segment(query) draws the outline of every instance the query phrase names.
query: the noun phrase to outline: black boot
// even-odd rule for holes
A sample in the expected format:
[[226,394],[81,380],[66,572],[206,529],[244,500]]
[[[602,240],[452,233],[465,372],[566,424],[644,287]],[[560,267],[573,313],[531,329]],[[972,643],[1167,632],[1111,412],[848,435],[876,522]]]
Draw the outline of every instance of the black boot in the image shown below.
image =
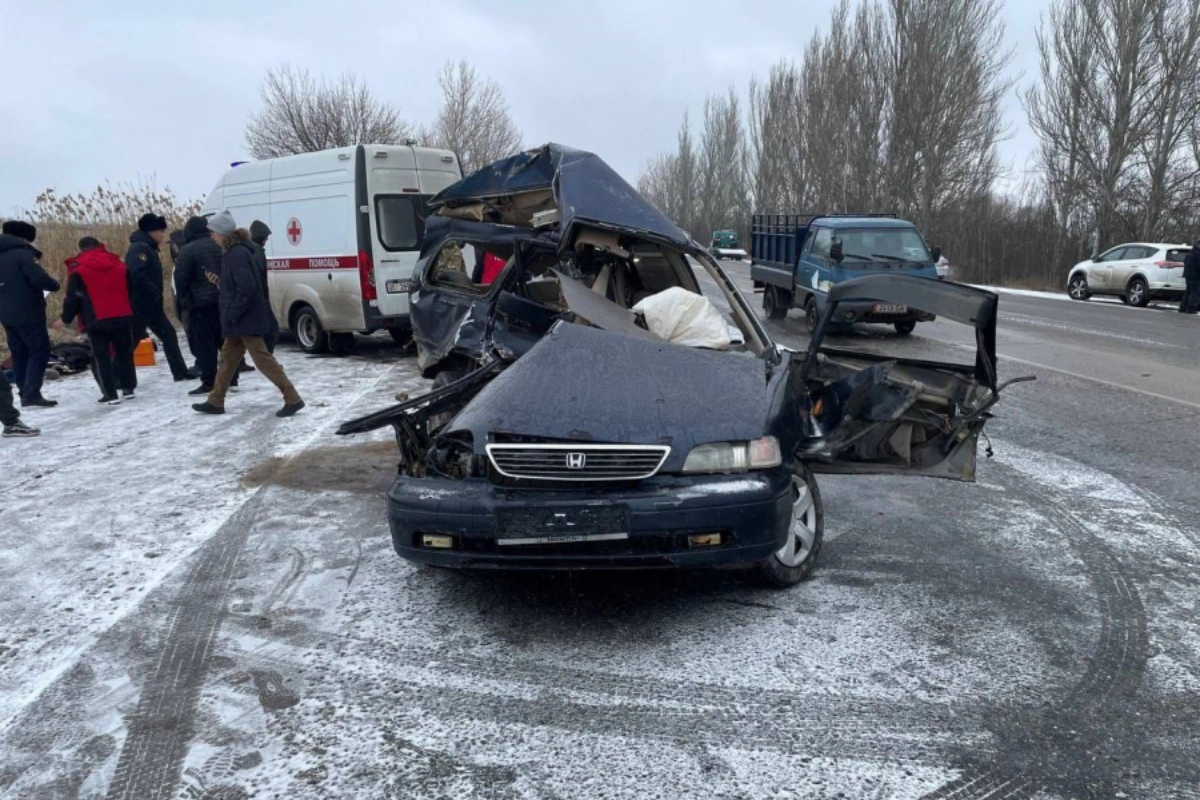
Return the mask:
[[216,415],[224,414],[226,410],[222,407],[218,407],[211,404],[206,401],[206,402],[191,405],[194,411],[205,414]]
[[293,416],[306,406],[303,400],[300,400],[294,403],[286,404],[280,410],[276,412],[276,416],[281,418]]

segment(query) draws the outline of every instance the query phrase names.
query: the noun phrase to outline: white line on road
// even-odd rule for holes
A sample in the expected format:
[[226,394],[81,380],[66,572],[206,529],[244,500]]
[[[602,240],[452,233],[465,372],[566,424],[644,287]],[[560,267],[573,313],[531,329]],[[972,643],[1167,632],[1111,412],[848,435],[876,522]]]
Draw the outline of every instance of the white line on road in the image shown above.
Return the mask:
[[1180,345],[1167,343],[1155,340],[1091,328],[1082,327],[1058,321],[1045,319],[1032,316],[1001,311],[999,316],[1003,319],[1009,319],[1032,325],[1123,340],[1131,342],[1185,350],[1194,349]]

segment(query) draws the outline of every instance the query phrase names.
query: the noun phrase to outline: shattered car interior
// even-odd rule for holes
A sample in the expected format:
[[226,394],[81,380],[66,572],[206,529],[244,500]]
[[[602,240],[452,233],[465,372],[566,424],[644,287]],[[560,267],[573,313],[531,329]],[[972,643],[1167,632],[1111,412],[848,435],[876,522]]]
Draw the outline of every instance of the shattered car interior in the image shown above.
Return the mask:
[[[811,472],[898,473],[973,481],[978,437],[999,394],[995,370],[996,295],[968,287],[897,275],[867,277],[837,286],[805,354],[776,346],[731,280],[705,250],[644,200],[596,155],[552,144],[488,166],[434,197],[412,295],[412,323],[422,375],[433,380],[432,391],[340,426],[340,435],[392,426],[400,449],[399,473],[388,496],[395,549],[406,557],[457,566],[600,566],[741,565],[777,555],[792,571],[772,582],[786,586],[806,574],[820,546],[820,524],[798,524],[797,497],[819,499]],[[822,341],[840,300],[898,301],[974,327],[978,345],[974,366],[907,360],[822,348]],[[700,523],[693,511],[720,517],[714,498],[725,499],[729,518],[715,534],[687,534]],[[711,536],[725,556],[702,559],[689,550],[695,535]],[[550,551],[501,546],[529,540]],[[545,520],[529,509],[563,506]]]

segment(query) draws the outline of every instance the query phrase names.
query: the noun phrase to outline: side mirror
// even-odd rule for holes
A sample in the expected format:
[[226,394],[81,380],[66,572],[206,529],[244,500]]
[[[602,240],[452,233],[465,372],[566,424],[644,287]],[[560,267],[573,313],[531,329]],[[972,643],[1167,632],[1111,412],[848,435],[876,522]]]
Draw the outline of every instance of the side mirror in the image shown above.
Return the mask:
[[1093,262],[1100,262],[1100,258],[1099,254],[1097,254],[1092,256],[1091,255],[1090,260]]
[[930,250],[932,259],[935,263],[941,259],[942,255],[942,251],[939,246],[935,246]]
[[832,244],[830,250],[830,257],[836,262],[840,262],[844,259],[842,242],[839,240],[835,240]]

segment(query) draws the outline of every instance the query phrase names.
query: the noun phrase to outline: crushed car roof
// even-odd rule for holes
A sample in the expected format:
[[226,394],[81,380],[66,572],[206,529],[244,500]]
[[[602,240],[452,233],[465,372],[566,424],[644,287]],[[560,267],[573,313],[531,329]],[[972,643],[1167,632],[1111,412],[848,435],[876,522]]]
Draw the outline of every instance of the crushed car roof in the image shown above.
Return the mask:
[[440,192],[430,202],[431,209],[440,210],[475,204],[479,202],[549,189],[560,213],[558,225],[564,246],[569,246],[579,225],[589,225],[621,232],[635,233],[686,248],[691,246],[691,238],[644,198],[596,154],[550,142],[538,148],[517,154],[486,166]]

